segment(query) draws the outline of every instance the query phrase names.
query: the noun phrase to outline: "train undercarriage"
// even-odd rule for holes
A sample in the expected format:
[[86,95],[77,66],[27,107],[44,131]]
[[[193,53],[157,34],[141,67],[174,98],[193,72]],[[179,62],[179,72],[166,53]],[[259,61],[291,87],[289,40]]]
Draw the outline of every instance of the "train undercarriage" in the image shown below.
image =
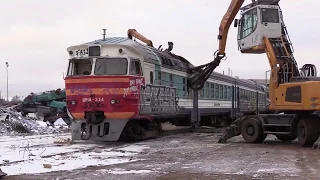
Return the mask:
[[[71,127],[72,137],[73,140],[83,140],[106,141],[136,141],[159,137],[163,132],[162,123],[169,122],[174,126],[178,126],[191,127],[192,125],[190,117],[184,116],[173,118],[152,118],[142,117],[134,119],[123,119],[111,120],[95,118],[88,118],[91,116],[88,115],[86,120],[76,120],[71,123]],[[228,125],[233,122],[234,119],[230,118],[228,113],[211,116],[203,116],[197,125],[201,126],[218,127],[223,127]]]

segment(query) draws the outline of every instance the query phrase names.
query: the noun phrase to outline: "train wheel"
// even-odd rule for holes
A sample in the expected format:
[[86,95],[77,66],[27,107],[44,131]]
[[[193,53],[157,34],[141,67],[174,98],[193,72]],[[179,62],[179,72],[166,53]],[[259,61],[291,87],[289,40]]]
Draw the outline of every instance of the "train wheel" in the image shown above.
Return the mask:
[[283,142],[287,142],[295,140],[297,137],[296,136],[284,135],[276,135],[277,139],[278,139]]
[[305,118],[307,119],[301,119],[298,124],[297,129],[298,139],[299,143],[303,146],[312,145],[317,139],[319,135],[319,131],[318,128],[320,127],[316,126],[319,124],[319,119],[314,118],[310,117]]
[[263,130],[261,122],[258,120],[253,118],[249,118],[244,121],[241,126],[241,133],[243,138],[246,142],[253,143],[260,143],[264,141],[267,135],[263,133]]

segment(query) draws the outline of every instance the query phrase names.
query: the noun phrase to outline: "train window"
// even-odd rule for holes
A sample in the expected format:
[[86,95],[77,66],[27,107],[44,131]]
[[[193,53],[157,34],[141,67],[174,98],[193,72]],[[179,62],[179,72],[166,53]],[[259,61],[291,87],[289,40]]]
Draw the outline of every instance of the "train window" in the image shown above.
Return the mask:
[[128,62],[126,58],[98,58],[96,61],[95,70],[95,74],[98,75],[126,75],[127,73]]
[[223,99],[227,99],[227,86],[222,87],[224,88],[223,91],[223,95],[224,93]]
[[71,59],[69,62],[68,71],[67,76],[81,76],[90,75],[92,70],[92,59]]
[[189,97],[193,98],[191,97],[193,97],[193,90],[190,88],[188,88],[188,93]]
[[219,99],[219,84],[215,84],[215,98],[218,99]]
[[187,94],[185,87],[186,89],[186,87],[185,83],[186,85],[186,81],[184,77],[183,79],[183,95],[186,96]]
[[223,99],[223,94],[224,96],[223,91],[223,85],[220,85],[220,89],[219,93],[220,95],[220,99]]
[[209,83],[206,82],[205,96],[206,98],[210,98],[210,88]]
[[264,98],[263,100],[264,97],[263,94],[260,94],[260,102],[264,102]]
[[200,97],[204,97],[204,88],[200,90]]
[[161,73],[162,72],[158,71],[158,84],[161,85]]
[[230,100],[231,98],[231,87],[230,86],[226,87],[228,88],[227,91],[227,99]]
[[139,60],[131,59],[130,64],[130,75],[135,75],[142,76],[142,70],[141,65]]
[[214,88],[214,84],[212,82],[211,87],[211,98],[214,98],[214,93],[215,89]]
[[153,84],[153,82],[154,76],[153,78],[153,73],[154,72],[150,71],[150,84]]
[[160,57],[162,65],[165,64],[164,58],[162,57]]

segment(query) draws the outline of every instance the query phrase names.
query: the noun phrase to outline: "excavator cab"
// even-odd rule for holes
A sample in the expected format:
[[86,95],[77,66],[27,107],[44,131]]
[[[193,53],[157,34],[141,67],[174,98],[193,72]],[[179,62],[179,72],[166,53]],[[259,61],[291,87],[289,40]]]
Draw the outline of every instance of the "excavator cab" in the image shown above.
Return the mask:
[[281,22],[282,21],[280,8],[277,1],[273,0],[259,0],[241,8],[241,16],[240,20],[236,19],[233,26],[238,27],[238,49],[243,53],[253,53],[258,54],[265,53],[263,42],[263,37],[273,38],[277,38],[281,37],[282,33],[282,29]]

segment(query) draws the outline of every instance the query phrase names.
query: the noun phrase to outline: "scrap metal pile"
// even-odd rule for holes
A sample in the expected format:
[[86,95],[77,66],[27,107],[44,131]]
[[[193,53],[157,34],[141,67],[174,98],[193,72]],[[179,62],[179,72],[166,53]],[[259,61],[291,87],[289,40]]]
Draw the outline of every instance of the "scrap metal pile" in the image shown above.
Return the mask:
[[66,98],[66,94],[65,90],[58,89],[56,90],[48,91],[35,94],[36,93],[32,93],[24,99],[22,103],[18,104],[15,108],[18,112],[21,112],[22,116],[26,116],[30,113],[35,113],[38,119],[42,119],[45,122],[49,121],[48,122],[52,123],[59,118],[61,118],[69,124],[70,120],[67,114],[66,108],[66,104],[65,100]]
[[48,91],[36,94],[32,93],[28,96],[19,104],[15,103],[9,103],[6,105],[0,107],[0,135],[7,135],[30,134],[48,134],[64,132],[67,128],[55,128],[56,126],[60,127],[61,125],[65,126],[69,125],[70,120],[68,117],[66,110],[66,104],[65,100],[66,96],[65,90],[58,89],[56,90]]
[[19,112],[15,111],[13,107],[1,108],[0,106],[0,136],[4,136],[25,135],[29,135],[48,134],[59,133],[68,132],[69,130],[67,123],[61,118],[58,119],[52,124],[48,122],[44,122],[36,118],[31,116],[27,116],[23,117]]

